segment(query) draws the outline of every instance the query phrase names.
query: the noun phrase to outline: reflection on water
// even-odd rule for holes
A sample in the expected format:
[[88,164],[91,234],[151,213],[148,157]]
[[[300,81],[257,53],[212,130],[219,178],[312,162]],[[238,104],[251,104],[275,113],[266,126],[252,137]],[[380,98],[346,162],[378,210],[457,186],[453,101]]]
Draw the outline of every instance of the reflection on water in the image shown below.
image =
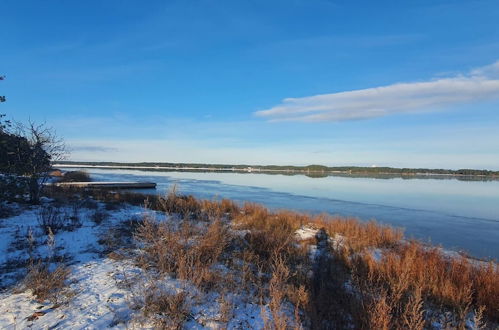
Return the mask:
[[260,203],[272,208],[286,208],[313,213],[327,213],[358,217],[362,219],[374,219],[397,226],[404,227],[407,236],[431,241],[449,248],[465,250],[478,257],[491,257],[499,259],[499,181],[467,181],[452,179],[424,178],[413,178],[409,180],[398,177],[371,177],[329,176],[321,178],[311,178],[304,175],[274,175],[247,173],[217,172],[184,172],[174,171],[168,172],[133,170],[101,169],[86,169],[95,181],[152,181],[158,183],[157,190],[141,191],[148,193],[163,193],[169,189],[171,185],[177,184],[180,192],[202,198],[229,198],[238,201],[250,201]]

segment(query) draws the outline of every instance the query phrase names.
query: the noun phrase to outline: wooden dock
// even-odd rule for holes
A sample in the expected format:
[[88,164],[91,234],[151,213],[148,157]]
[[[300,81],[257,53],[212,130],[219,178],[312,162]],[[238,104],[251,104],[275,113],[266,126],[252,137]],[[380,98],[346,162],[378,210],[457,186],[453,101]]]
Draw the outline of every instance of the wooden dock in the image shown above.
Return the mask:
[[150,182],[59,182],[57,183],[53,183],[47,184],[59,187],[72,187],[89,188],[112,189],[156,189],[156,183]]

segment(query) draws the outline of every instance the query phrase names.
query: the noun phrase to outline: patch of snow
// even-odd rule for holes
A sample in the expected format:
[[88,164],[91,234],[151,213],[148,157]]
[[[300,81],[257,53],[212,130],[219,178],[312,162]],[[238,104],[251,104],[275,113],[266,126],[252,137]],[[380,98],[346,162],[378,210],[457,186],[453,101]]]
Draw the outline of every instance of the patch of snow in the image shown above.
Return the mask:
[[383,250],[379,248],[372,248],[374,249],[370,249],[369,252],[372,257],[376,262],[380,262],[382,260],[383,256]]
[[231,229],[230,230],[230,234],[231,234],[242,239],[245,239],[247,235],[251,233],[251,231],[246,229],[247,230]]
[[[25,328],[29,327],[59,329],[99,329],[112,327],[122,329],[126,329],[125,322],[130,320],[132,312],[127,303],[128,292],[117,286],[118,275],[123,272],[123,267],[128,267],[127,272],[138,271],[132,266],[125,266],[109,259],[100,259],[71,267],[72,274],[69,280],[71,284],[70,289],[75,295],[69,302],[58,307],[50,307],[50,304],[41,304],[35,301],[29,292],[12,294],[5,293],[0,296],[0,328],[7,329]],[[29,317],[38,312],[43,314],[34,319]]]
[[315,238],[316,236],[319,231],[318,229],[312,228],[308,226],[302,226],[302,227],[297,230],[296,229],[295,235],[298,240],[306,240]]
[[344,236],[337,233],[332,237],[330,237],[329,236],[328,241],[333,249],[336,250],[343,248],[345,246],[346,238]]

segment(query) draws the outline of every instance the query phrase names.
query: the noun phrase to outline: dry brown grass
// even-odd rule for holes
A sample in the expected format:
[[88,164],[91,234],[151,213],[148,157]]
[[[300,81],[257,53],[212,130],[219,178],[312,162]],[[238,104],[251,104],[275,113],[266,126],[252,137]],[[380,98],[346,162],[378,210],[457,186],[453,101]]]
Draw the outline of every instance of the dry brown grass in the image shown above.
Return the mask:
[[197,199],[190,195],[178,195],[177,193],[176,186],[173,186],[171,190],[165,197],[161,196],[157,200],[157,204],[160,210],[165,212],[169,214],[175,214],[179,215],[183,218],[188,219],[196,219],[200,217],[202,208],[200,203]]
[[[447,257],[437,248],[430,249],[416,241],[404,243],[402,230],[379,224],[373,221],[365,223],[354,219],[333,218],[324,216],[314,218],[291,212],[282,212],[272,213],[262,206],[247,203],[234,218],[237,228],[252,230],[247,237],[250,252],[257,257],[257,262],[267,261],[267,265],[276,266],[272,261],[272,256],[279,256],[293,270],[302,254],[295,247],[294,232],[300,225],[308,224],[318,228],[322,228],[331,236],[338,234],[344,237],[344,252],[327,267],[332,267],[331,276],[345,276],[345,272],[353,272],[355,284],[363,293],[362,298],[363,311],[360,315],[354,311],[359,305],[354,303],[343,305],[349,306],[351,314],[357,314],[358,325],[373,328],[398,328],[421,329],[425,326],[424,309],[425,303],[452,311],[455,316],[455,326],[463,326],[466,318],[473,309],[483,306],[483,313],[491,320],[497,321],[499,313],[499,268],[493,263],[478,265],[471,263],[469,259]],[[381,261],[374,260],[368,250],[381,247],[385,253]],[[346,293],[336,285],[339,301],[347,299],[355,300],[355,297]],[[323,304],[337,304],[318,294],[309,294],[312,300],[318,300]],[[304,278],[296,282],[305,287],[311,287]],[[321,288],[335,288],[333,284],[321,283]],[[277,299],[284,299],[281,294],[276,294]],[[314,243],[310,239],[305,245]]]
[[499,322],[499,265],[490,262],[486,265],[483,265],[473,271],[473,280],[475,292],[474,293],[477,309],[483,309],[483,312],[487,314],[491,318],[497,322]]
[[223,199],[219,201],[215,200],[210,201],[210,200],[200,200],[201,212],[205,218],[210,219],[216,219],[225,217],[229,217],[239,212],[239,208],[236,203],[227,199]]
[[464,326],[465,319],[474,306],[484,306],[484,313],[492,320],[497,320],[499,316],[499,271],[495,265],[478,265],[474,264],[464,257],[454,258],[447,257],[437,248],[429,249],[418,242],[412,242],[397,249],[386,251],[381,261],[376,261],[368,255],[364,255],[355,259],[354,272],[358,285],[365,293],[366,301],[380,292],[385,292],[390,310],[390,317],[397,326],[407,326],[407,323],[420,325],[423,315],[422,302],[426,301],[438,307],[453,310],[458,326]]
[[[153,267],[161,272],[175,276],[180,279],[189,281],[205,291],[212,289],[228,290],[227,275],[221,276],[212,266],[234,256],[242,260],[235,269],[240,273],[242,287],[258,295],[272,297],[269,302],[274,328],[281,329],[285,328],[289,321],[280,308],[284,301],[292,299],[305,305],[305,287],[302,282],[306,277],[309,257],[306,250],[296,244],[294,233],[305,217],[288,212],[283,212],[271,216],[264,208],[253,205],[246,205],[240,213],[231,202],[221,202],[201,202],[204,212],[210,215],[202,221],[209,221],[205,229],[190,221],[189,217],[184,217],[182,222],[158,222],[153,219],[146,218],[138,229],[136,236],[143,244],[143,254],[141,254],[139,263],[145,267]],[[238,229],[251,229],[250,233],[243,239],[242,245],[238,243],[238,239],[230,234],[227,223],[217,218],[211,221],[209,217],[236,215],[234,223]],[[293,223],[286,221],[293,218]],[[300,271],[297,266],[303,266]],[[294,314],[299,315],[299,310]],[[299,287],[301,291],[295,289]]]
[[187,301],[187,294],[184,292],[172,293],[162,289],[156,288],[149,288],[144,294],[144,305],[142,309],[144,316],[152,320],[156,328],[163,329],[182,329],[182,325],[188,317],[190,312]]
[[234,218],[233,222],[238,229],[247,229],[251,231],[246,237],[250,251],[266,264],[268,270],[271,270],[273,263],[269,261],[277,256],[292,264],[296,262],[294,259],[303,257],[303,250],[297,247],[295,237],[295,232],[306,217],[292,212],[280,212],[273,214],[263,207],[255,204],[246,204],[242,209],[241,213]]
[[139,263],[144,267],[153,267],[164,273],[175,276],[182,280],[190,281],[200,288],[207,290],[218,284],[222,279],[211,267],[220,260],[230,241],[230,237],[226,228],[220,219],[210,223],[205,231],[202,230],[186,221],[178,227],[167,222],[158,223],[153,219],[146,218],[143,223],[138,229],[136,236],[138,240],[144,243],[144,252],[139,258]]
[[227,324],[233,317],[234,304],[225,296],[222,294],[218,300],[219,302],[220,316],[219,320],[223,323]]
[[422,290],[416,289],[413,294],[409,297],[408,301],[402,314],[402,317],[404,328],[412,330],[419,330],[423,329],[425,325],[423,303],[423,299],[421,291]]
[[[307,216],[291,212],[283,211],[272,213],[265,208],[255,204],[245,204],[241,209],[240,213],[236,214],[233,220],[234,228],[250,231],[245,237],[246,245],[240,257],[243,261],[242,272],[243,283],[248,283],[249,287],[259,287],[263,289],[260,293],[262,301],[268,299],[269,303],[270,315],[263,309],[261,314],[268,329],[286,329],[293,325],[300,329],[301,319],[301,311],[307,308],[309,301],[309,295],[307,291],[310,283],[307,274],[311,267],[307,247],[299,244],[296,240],[295,231],[309,219]],[[283,311],[283,304],[288,301],[295,306],[294,315],[290,316]],[[257,276],[262,273],[269,276]]]
[[[145,221],[138,231],[137,236],[144,246],[141,262],[144,267],[151,267],[185,280],[191,281],[204,290],[218,287],[223,280],[211,267],[220,262],[227,262],[241,279],[240,284],[248,292],[260,286],[259,296],[274,297],[271,310],[277,311],[284,301],[290,301],[308,316],[313,328],[343,327],[353,323],[356,327],[373,328],[397,328],[422,329],[429,320],[424,313],[429,308],[438,311],[452,311],[454,320],[453,326],[462,326],[470,312],[480,310],[483,320],[499,322],[499,268],[496,263],[476,264],[465,258],[450,258],[435,248],[429,248],[416,241],[404,242],[402,230],[376,223],[336,217],[320,216],[313,217],[293,212],[271,212],[260,205],[249,204],[239,207],[231,201],[200,201],[190,196],[178,196],[174,191],[164,197],[149,197],[149,204],[152,209],[180,216],[183,225]],[[298,244],[294,232],[303,225],[315,227],[333,238],[338,235],[344,238],[341,246],[327,246],[329,256],[318,258],[312,262],[308,256],[308,246],[317,244],[317,240],[311,239]],[[137,205],[143,205],[144,195],[128,193],[112,194],[102,192],[92,193],[103,201],[123,201]],[[229,233],[227,220],[234,229],[250,231],[242,238],[233,238]],[[382,260],[374,260],[370,253],[375,247],[384,252]],[[283,264],[289,272],[288,276],[281,276],[279,263]],[[203,221],[209,227],[205,231],[195,221]],[[300,310],[295,310],[295,320],[301,317]],[[349,279],[351,288],[347,290],[344,285]],[[232,262],[229,258],[240,259],[240,263]],[[306,276],[313,269],[312,279]]]
[[23,285],[25,289],[31,290],[32,294],[40,301],[50,300],[57,303],[60,297],[59,294],[67,285],[66,281],[70,273],[69,268],[61,265],[56,267],[54,270],[50,270],[48,264],[39,262],[34,264],[29,267],[28,273],[23,281]]
[[386,292],[380,291],[382,292],[378,292],[377,297],[371,300],[367,300],[366,317],[367,324],[369,329],[374,329],[387,330],[392,328],[392,323],[391,308]]
[[274,268],[272,274],[269,284],[269,295],[270,299],[269,306],[272,317],[272,329],[286,329],[289,322],[288,318],[282,309],[282,305],[286,297],[287,289],[287,283],[290,277],[290,271],[281,256],[275,255],[272,263]]
[[350,249],[354,252],[359,252],[366,248],[378,247],[379,248],[389,248],[397,246],[403,238],[403,230],[389,226],[380,224],[375,221],[363,222],[356,219],[323,216],[319,216],[310,221],[320,228],[324,228],[331,237],[334,237],[336,233],[343,236],[348,239],[345,242]]

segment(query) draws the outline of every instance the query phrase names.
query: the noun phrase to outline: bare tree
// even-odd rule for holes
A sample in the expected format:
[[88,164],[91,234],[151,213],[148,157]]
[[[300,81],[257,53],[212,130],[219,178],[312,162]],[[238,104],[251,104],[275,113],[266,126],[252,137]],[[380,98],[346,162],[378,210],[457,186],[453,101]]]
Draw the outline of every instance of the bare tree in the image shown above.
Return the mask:
[[[6,186],[13,187],[17,191],[20,186],[27,186],[31,203],[38,203],[43,185],[47,180],[49,172],[51,168],[51,162],[63,159],[66,153],[66,149],[63,140],[57,137],[54,130],[44,124],[36,124],[30,119],[27,124],[15,123],[4,119],[5,115],[0,114],[0,186],[4,191]],[[5,102],[5,97],[0,95],[0,102]],[[5,76],[0,76],[0,81],[5,79]],[[14,191],[14,196],[18,193]]]
[[17,172],[20,173],[28,179],[29,194],[31,203],[38,203],[43,184],[47,181],[52,162],[64,159],[66,152],[66,148],[63,140],[57,137],[55,130],[44,123],[37,124],[30,120],[27,124],[15,123],[14,135],[20,137],[24,143],[19,143],[16,147],[16,160]]

